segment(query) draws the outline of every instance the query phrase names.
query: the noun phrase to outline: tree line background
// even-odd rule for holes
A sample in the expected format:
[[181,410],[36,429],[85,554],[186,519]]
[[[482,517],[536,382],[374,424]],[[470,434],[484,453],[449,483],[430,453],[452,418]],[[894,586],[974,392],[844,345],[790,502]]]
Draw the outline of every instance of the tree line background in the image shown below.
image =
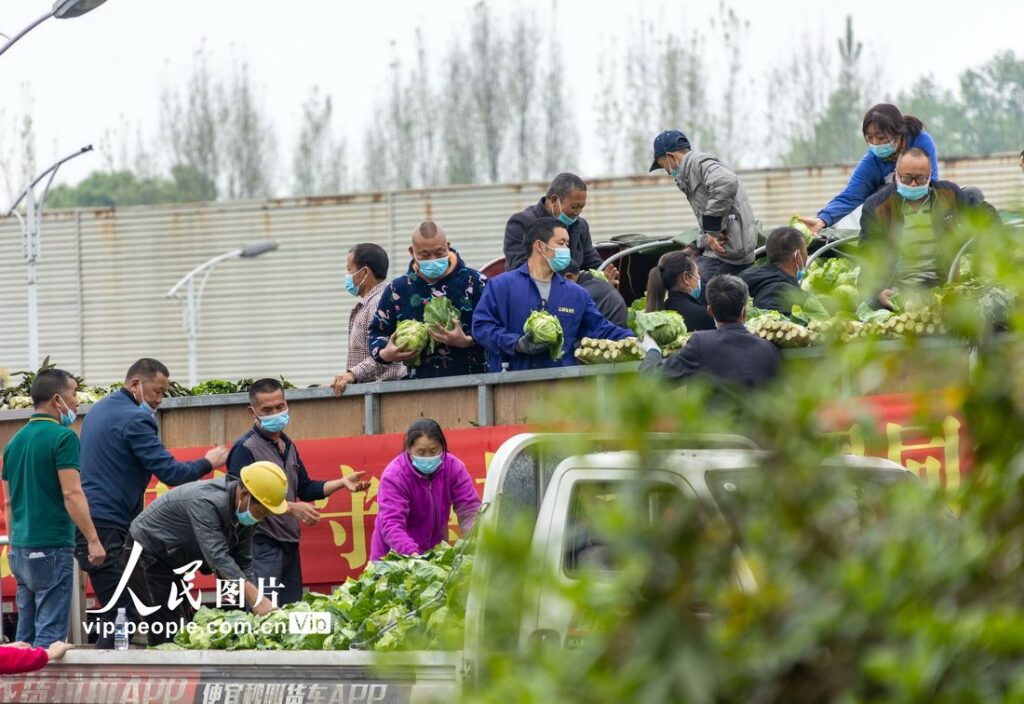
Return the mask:
[[[788,41],[789,60],[770,68],[745,49],[750,23],[723,2],[707,26],[678,32],[639,17],[622,35],[596,51],[599,89],[591,98],[573,101],[562,69],[566,47],[525,8],[498,13],[495,3],[479,2],[465,19],[467,30],[445,44],[428,43],[418,30],[413,61],[403,61],[392,44],[388,80],[360,144],[352,145],[343,135],[345,117],[331,94],[318,85],[309,89],[297,134],[281,135],[260,96],[260,85],[243,57],[224,62],[202,45],[184,82],[163,85],[160,123],[154,135],[122,115],[97,142],[105,164],[76,185],[55,186],[46,203],[53,207],[94,207],[270,197],[279,195],[312,196],[344,192],[545,179],[562,170],[579,170],[579,111],[592,109],[601,174],[646,173],[652,136],[667,126],[680,126],[700,149],[714,152],[733,167],[850,162],[864,153],[859,123],[867,106],[888,99],[923,120],[945,156],[971,155],[1024,149],[1024,60],[1008,50],[960,74],[956,91],[941,88],[933,75],[923,75],[908,89],[893,95],[879,95],[880,63],[866,52],[850,17],[834,36]],[[0,106],[0,174],[9,196],[19,192],[37,167],[29,88],[24,86],[24,113],[16,116]]]

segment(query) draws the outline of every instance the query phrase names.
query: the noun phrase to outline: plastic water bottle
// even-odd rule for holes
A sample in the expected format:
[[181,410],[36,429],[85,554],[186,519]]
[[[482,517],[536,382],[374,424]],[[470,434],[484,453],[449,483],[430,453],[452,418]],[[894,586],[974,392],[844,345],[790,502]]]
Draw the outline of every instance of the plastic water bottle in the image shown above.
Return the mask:
[[129,647],[129,641],[127,633],[127,622],[126,609],[122,607],[118,609],[115,622],[114,635],[114,645],[116,650],[127,650]]

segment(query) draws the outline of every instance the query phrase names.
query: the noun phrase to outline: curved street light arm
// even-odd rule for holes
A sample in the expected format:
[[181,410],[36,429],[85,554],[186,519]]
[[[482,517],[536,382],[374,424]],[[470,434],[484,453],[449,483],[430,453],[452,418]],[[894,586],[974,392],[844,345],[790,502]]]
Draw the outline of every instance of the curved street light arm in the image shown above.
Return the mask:
[[[34,188],[42,180],[53,172],[50,179],[51,184],[56,171],[65,163],[81,155],[89,152],[93,150],[93,145],[87,145],[64,157],[56,162],[36,177],[17,198],[6,213],[4,217],[8,217],[12,215],[30,190]],[[49,186],[49,182],[46,189],[48,192]]]
[[51,10],[31,23],[12,38],[0,48],[0,56],[4,53],[19,40],[29,32],[46,20],[53,16],[53,11]]
[[225,253],[212,258],[196,267],[176,283],[167,293],[167,298],[174,298],[181,287],[188,283],[189,280],[206,269],[211,268],[223,261],[235,257],[240,257],[243,250],[240,248]]

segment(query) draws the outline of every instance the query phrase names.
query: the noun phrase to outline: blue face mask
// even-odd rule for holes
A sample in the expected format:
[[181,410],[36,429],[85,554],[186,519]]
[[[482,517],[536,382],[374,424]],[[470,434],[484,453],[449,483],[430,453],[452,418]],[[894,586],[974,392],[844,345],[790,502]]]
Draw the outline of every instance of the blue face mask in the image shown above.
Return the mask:
[[892,143],[880,144],[882,145],[870,144],[868,145],[870,152],[876,157],[883,159],[890,157],[895,151],[895,147]]
[[702,289],[702,283],[699,276],[696,287],[691,290],[691,294],[695,299],[699,299]]
[[[142,387],[140,382],[138,390],[138,397],[137,401],[139,409],[151,416],[154,416],[156,411],[145,400],[142,391]],[[135,392],[132,392],[134,398]]]
[[567,247],[553,248],[547,245],[544,246],[550,249],[555,253],[554,257],[548,260],[549,264],[554,272],[562,272],[571,262],[571,250]]
[[258,523],[258,519],[253,516],[250,510],[251,506],[251,495],[247,502],[247,509],[243,511],[236,510],[235,514],[238,521],[241,525],[249,527],[254,526]]
[[567,226],[571,226],[576,222],[578,218],[570,217],[563,212],[559,214],[558,218],[560,222]]
[[355,284],[353,274],[346,274],[344,282],[344,286],[347,292],[353,296],[358,296],[359,294],[358,286]]
[[259,422],[262,429],[270,433],[279,433],[283,431],[291,419],[287,410],[280,413],[268,416],[260,417]]
[[419,271],[425,278],[432,280],[438,279],[444,275],[449,266],[449,257],[429,260],[416,260],[418,265]]
[[897,193],[906,200],[915,201],[923,198],[928,195],[930,184],[926,184],[922,186],[909,186],[897,181]]
[[428,457],[411,456],[411,460],[413,465],[417,470],[426,475],[431,475],[437,471],[441,464],[443,455],[439,455]]
[[71,426],[75,422],[77,415],[75,411],[71,410],[67,404],[61,399],[65,406],[66,412],[62,412],[60,415],[60,424],[65,427]]
[[806,272],[805,268],[801,268],[797,270],[795,277],[798,283],[804,279]]

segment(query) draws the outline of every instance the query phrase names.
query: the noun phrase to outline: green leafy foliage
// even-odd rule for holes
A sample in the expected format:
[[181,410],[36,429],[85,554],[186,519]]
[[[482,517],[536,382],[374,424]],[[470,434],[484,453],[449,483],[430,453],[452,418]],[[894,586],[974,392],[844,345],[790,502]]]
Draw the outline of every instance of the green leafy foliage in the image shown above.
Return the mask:
[[636,314],[646,310],[647,297],[644,296],[633,301],[627,308],[627,327],[637,333],[636,324]]
[[564,338],[561,324],[557,317],[546,311],[533,311],[528,318],[524,325],[524,332],[532,341],[550,343],[550,355],[552,360],[558,361],[564,354]]
[[639,312],[635,314],[634,323],[638,338],[643,339],[644,334],[650,334],[651,338],[659,345],[668,345],[673,343],[681,336],[685,335],[687,331],[683,317],[675,311],[665,310],[650,312]]
[[434,296],[424,305],[424,323],[428,328],[437,327],[444,330],[455,330],[457,326],[461,325],[460,318],[460,312],[447,296]]
[[[421,353],[430,344],[432,350],[432,339],[429,335],[427,326],[422,322],[416,320],[409,319],[398,322],[395,334],[395,344],[404,351]],[[418,366],[421,358],[417,357],[404,363],[411,366]]]
[[[192,627],[177,634],[174,647],[196,650],[342,650],[354,648],[384,651],[419,649],[454,650],[461,647],[464,630],[466,585],[472,566],[472,557],[463,552],[465,545],[461,541],[454,546],[444,543],[416,558],[390,553],[379,561],[370,563],[358,579],[350,579],[331,594],[307,593],[301,601],[261,617],[239,610],[228,611],[204,607],[195,614]],[[293,634],[288,632],[289,614],[312,611],[331,613],[332,631],[328,634]]]

